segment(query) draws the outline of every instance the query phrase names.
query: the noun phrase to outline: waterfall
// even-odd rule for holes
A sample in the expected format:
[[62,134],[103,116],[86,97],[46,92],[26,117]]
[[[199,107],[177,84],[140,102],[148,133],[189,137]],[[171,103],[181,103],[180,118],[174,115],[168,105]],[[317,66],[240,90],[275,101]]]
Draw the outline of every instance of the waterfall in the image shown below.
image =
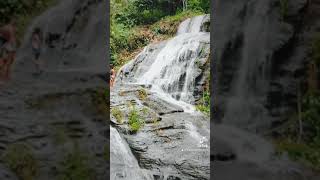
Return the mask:
[[123,180],[146,180],[151,179],[139,166],[137,161],[133,155],[129,147],[125,141],[120,135],[116,129],[111,126],[110,127],[110,173],[111,171],[110,176],[112,180],[122,179]]
[[[181,23],[178,29],[176,36],[166,41],[148,45],[131,61],[120,68],[116,77],[115,87],[113,89],[116,93],[119,89],[126,88],[130,88],[130,85],[143,85],[150,88],[152,96],[164,101],[171,105],[176,105],[182,108],[175,107],[177,110],[183,108],[184,112],[192,112],[196,119],[197,114],[194,105],[196,88],[202,84],[199,85],[199,80],[204,78],[203,74],[205,70],[200,68],[207,62],[210,50],[210,32],[201,31],[203,22],[210,20],[208,15],[203,15],[190,18]],[[130,179],[134,180],[153,179],[147,172],[152,173],[159,173],[149,171],[139,167],[138,163],[131,151],[127,143],[120,135],[116,129],[110,127],[111,149],[111,179]],[[188,139],[193,142],[200,142],[204,140],[204,136],[208,137],[209,131],[203,130],[201,126],[197,125],[190,121],[185,123],[185,128],[189,133]],[[137,99],[137,106],[143,107],[143,104]],[[204,117],[202,113],[197,117]],[[200,124],[205,122],[199,120]]]
[[209,44],[210,38],[210,33],[200,31],[203,22],[206,16],[197,16],[193,18],[188,19],[181,23],[178,30],[177,36],[169,40],[163,49],[159,53],[152,64],[147,71],[138,77],[138,83],[143,84],[152,85],[152,90],[159,93],[159,95],[167,100],[183,107],[185,111],[194,111],[194,107],[190,105],[194,103],[195,80],[197,72],[196,67],[199,56],[202,52],[205,45]]

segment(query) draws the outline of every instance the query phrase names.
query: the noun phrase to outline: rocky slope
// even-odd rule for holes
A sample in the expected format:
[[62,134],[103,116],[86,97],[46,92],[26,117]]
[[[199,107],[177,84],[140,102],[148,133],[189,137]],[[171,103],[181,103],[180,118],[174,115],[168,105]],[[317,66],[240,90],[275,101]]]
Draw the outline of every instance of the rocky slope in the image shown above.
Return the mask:
[[[193,111],[193,105],[200,99],[203,92],[204,84],[208,77],[209,71],[209,64],[210,34],[208,28],[204,28],[202,24],[209,23],[209,15],[204,15],[185,20],[180,26],[176,36],[166,41],[149,45],[134,59],[120,69],[128,73],[126,77],[118,73],[115,86],[112,88],[110,97],[112,129],[111,134],[111,144],[123,144],[123,146],[113,146],[111,153],[111,179],[132,179],[136,180],[147,179],[175,180],[190,179],[210,179],[209,140],[210,132],[209,128],[210,124],[209,117],[199,112]],[[133,112],[139,114],[139,118],[143,123],[137,132],[133,133],[131,124]],[[127,157],[132,160],[126,161],[121,157]]]
[[212,98],[214,111],[213,118],[215,122],[213,129],[215,129],[211,143],[215,170],[214,178],[221,179],[230,179],[227,172],[232,170],[239,179],[312,179],[315,175],[289,161],[274,156],[274,149],[271,143],[260,136],[268,134],[288,120],[289,115],[296,111],[297,103],[297,95],[299,84],[305,86],[302,82],[306,82],[306,72],[310,49],[310,43],[319,26],[317,19],[319,15],[319,1],[295,0],[288,1],[270,0],[253,1],[249,0],[242,1],[232,0],[217,1],[213,4],[215,17],[213,34],[215,45],[214,63],[212,65],[214,80],[214,94]]
[[[0,89],[0,153],[1,157],[18,144],[23,144],[30,148],[35,167],[19,167],[23,169],[34,168],[38,170],[34,179],[58,179],[73,171],[65,169],[67,163],[77,163],[69,159],[71,154],[75,152],[75,147],[91,160],[84,165],[78,164],[84,173],[94,169],[93,176],[89,179],[108,179],[108,165],[104,155],[107,142],[106,112],[106,103],[107,99],[104,95],[107,84],[100,76],[106,73],[105,36],[106,17],[105,8],[106,1],[92,0],[69,0],[60,2],[57,6],[53,7],[35,19],[26,34],[22,46],[18,49],[16,63],[14,67],[13,79]],[[39,76],[34,76],[35,69],[32,60],[32,52],[30,46],[30,33],[34,27],[39,27],[43,30],[46,43],[41,58],[45,63],[45,73]],[[0,179],[21,179],[22,171],[7,168],[5,161],[0,162]],[[19,151],[12,153],[13,157],[19,155]]]

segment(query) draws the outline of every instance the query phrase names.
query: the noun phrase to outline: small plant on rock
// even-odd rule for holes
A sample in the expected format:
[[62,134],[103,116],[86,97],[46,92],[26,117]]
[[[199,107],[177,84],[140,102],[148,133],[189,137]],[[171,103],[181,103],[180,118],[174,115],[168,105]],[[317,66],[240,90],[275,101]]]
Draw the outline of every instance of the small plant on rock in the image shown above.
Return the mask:
[[115,107],[111,109],[111,114],[116,118],[117,122],[121,124],[122,122],[123,124],[123,118],[124,116],[122,112],[119,108]]
[[135,133],[135,132],[139,131],[144,124],[144,122],[141,118],[138,111],[136,110],[134,106],[133,105],[132,109],[129,114],[129,122],[128,120],[130,131]]
[[143,101],[146,100],[146,99],[148,95],[145,89],[139,89],[138,91],[138,95],[139,99]]

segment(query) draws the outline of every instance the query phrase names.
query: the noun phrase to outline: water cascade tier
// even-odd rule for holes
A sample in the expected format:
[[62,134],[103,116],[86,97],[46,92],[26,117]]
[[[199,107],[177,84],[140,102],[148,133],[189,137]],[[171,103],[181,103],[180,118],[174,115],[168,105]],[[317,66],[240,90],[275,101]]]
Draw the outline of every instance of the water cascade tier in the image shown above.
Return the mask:
[[[187,19],[180,24],[176,36],[168,40],[146,46],[143,51],[119,70],[115,85],[111,91],[111,109],[119,111],[124,115],[122,121],[111,115],[112,126],[111,141],[118,145],[112,146],[111,160],[111,166],[115,165],[118,169],[111,168],[111,174],[122,174],[113,179],[131,179],[127,176],[135,176],[141,179],[210,179],[209,124],[209,117],[195,110],[194,105],[201,99],[205,84],[209,76],[210,33],[207,27],[210,22],[209,15],[202,15]],[[132,133],[128,124],[128,117],[133,111],[139,114],[143,124],[137,133]],[[124,156],[127,161],[122,161]],[[133,168],[137,174],[133,174]],[[121,173],[117,172],[121,168]]]

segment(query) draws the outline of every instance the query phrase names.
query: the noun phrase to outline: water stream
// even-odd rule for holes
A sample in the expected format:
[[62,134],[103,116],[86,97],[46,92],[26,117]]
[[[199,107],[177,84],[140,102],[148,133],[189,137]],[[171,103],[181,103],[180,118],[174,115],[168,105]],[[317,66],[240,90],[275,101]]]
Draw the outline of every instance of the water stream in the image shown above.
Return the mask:
[[116,129],[112,127],[110,127],[110,165],[111,163],[110,172],[110,179],[115,180],[119,179],[142,180],[151,179],[144,170],[140,168],[137,161],[133,155],[129,147],[126,142],[120,135]]
[[209,41],[210,37],[210,33],[206,32],[200,32],[201,26],[205,16],[198,16],[186,20],[179,26],[177,35],[173,39],[169,40],[163,49],[159,53],[153,63],[148,70],[137,78],[138,84],[152,85],[151,91],[157,92],[161,97],[170,102],[180,106],[187,112],[195,113],[194,103],[194,94],[196,75],[196,68],[199,55],[203,49],[202,43]]
[[[137,55],[135,59],[123,66],[119,71],[130,72],[129,77],[123,77],[124,79],[118,79],[121,75],[118,73],[116,81],[116,86],[121,86],[122,83],[128,84],[132,83],[150,87],[150,91],[154,93],[158,98],[177,106],[181,107],[184,111],[195,114],[198,113],[194,107],[195,99],[194,94],[196,86],[196,78],[201,70],[197,67],[201,58],[207,57],[209,52],[210,32],[201,32],[203,22],[208,16],[204,15],[194,17],[186,20],[181,23],[178,29],[176,36],[169,40],[162,46],[158,45],[158,51],[152,50],[152,47],[147,46],[141,53]],[[113,178],[116,179],[117,170],[113,168],[118,168],[127,175],[134,180],[148,178],[140,169],[137,161],[130,151],[129,147],[116,130],[111,127],[111,156],[116,156],[111,158],[111,173],[113,173]],[[191,122],[186,125],[190,132],[190,136],[197,142],[203,137],[197,131],[197,129]],[[200,57],[202,53],[206,56]]]

